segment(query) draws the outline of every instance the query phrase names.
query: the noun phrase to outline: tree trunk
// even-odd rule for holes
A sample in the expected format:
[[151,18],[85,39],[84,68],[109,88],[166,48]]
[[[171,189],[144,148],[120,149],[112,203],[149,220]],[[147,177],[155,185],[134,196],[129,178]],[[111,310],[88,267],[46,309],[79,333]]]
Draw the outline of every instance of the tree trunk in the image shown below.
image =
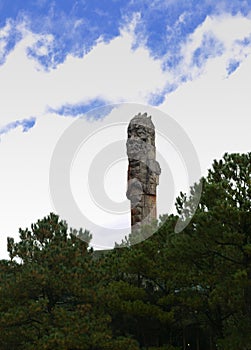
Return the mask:
[[186,341],[185,332],[185,328],[183,328],[183,350],[186,350]]
[[200,350],[199,334],[199,329],[197,329],[196,332],[196,350]]

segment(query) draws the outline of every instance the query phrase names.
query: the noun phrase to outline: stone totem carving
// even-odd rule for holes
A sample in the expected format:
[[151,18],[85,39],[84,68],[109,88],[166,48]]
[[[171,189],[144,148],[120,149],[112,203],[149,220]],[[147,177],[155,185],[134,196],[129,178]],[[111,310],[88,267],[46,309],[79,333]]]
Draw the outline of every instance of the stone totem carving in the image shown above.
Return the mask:
[[160,166],[156,159],[155,136],[155,129],[150,116],[148,118],[147,113],[142,114],[140,113],[133,117],[129,124],[128,129],[127,152],[129,162],[128,169],[128,176],[127,197],[131,202],[131,224],[132,232],[137,231],[141,225],[150,224],[153,220],[157,218],[156,207],[156,188],[159,183],[159,176],[161,172]]

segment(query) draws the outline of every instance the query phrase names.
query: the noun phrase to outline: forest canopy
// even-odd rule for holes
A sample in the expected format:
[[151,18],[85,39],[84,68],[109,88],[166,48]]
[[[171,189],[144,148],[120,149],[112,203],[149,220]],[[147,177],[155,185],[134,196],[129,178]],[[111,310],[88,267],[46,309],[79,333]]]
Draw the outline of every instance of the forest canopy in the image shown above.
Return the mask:
[[[170,214],[160,218],[159,228],[154,235],[138,244],[132,245],[134,237],[128,236],[123,247],[116,246],[112,251],[94,251],[87,242],[91,242],[91,235],[88,231],[71,229],[57,215],[52,213],[32,224],[30,229],[19,229],[20,238],[18,242],[8,237],[9,260],[0,260],[0,350],[18,349],[87,350],[173,350],[177,349],[214,350],[218,349],[239,350],[251,350],[251,153],[245,154],[225,154],[221,160],[214,162],[206,177],[202,179],[202,196],[198,207],[188,226],[180,233],[173,232],[178,217]],[[176,201],[177,213],[191,210],[197,184],[195,184],[190,198],[181,193]]]

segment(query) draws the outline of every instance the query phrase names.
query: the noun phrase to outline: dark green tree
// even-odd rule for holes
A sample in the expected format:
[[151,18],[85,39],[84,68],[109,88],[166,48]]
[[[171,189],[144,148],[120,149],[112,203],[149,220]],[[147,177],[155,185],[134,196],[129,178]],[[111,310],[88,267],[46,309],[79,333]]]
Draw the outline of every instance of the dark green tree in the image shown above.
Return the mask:
[[[31,226],[31,230],[20,230],[20,241],[15,243],[13,239],[8,238],[9,261],[0,261],[0,349],[15,349],[120,350],[133,350],[144,349],[151,350],[198,349],[209,350],[251,350],[251,153],[245,154],[225,154],[222,160],[215,161],[207,177],[201,179],[203,190],[199,205],[188,226],[181,233],[174,233],[178,216],[163,216],[160,227],[153,236],[148,237],[152,228],[144,227],[139,235],[147,239],[136,245],[132,234],[122,242],[123,248],[118,246],[111,252],[92,252],[87,243],[91,238],[88,231],[68,230],[67,225],[53,214]],[[184,221],[194,212],[194,201],[199,185],[195,184],[191,189],[191,198],[181,193],[176,202],[178,213]]]
[[[111,252],[104,255],[103,262],[104,269],[107,270],[107,278],[105,290],[107,297],[103,297],[107,310],[111,316],[114,329],[118,334],[125,336],[129,335],[137,339],[142,348],[163,349],[169,349],[171,335],[171,327],[174,321],[173,313],[170,306],[162,303],[163,296],[169,294],[172,282],[168,277],[170,272],[162,263],[160,256],[165,245],[166,233],[158,232],[139,244],[134,244],[134,238],[132,234],[123,242],[122,247],[117,247]],[[170,232],[172,232],[176,218],[170,217],[168,223]],[[148,235],[148,230],[153,229],[147,226],[142,228],[147,232],[139,232],[138,235]]]
[[[110,257],[110,274],[113,278],[108,285],[109,295],[114,294],[109,305],[116,329],[123,333],[123,331],[135,336],[140,342],[142,346],[172,344],[186,349],[188,342],[193,349],[229,349],[251,349],[250,332],[251,327],[250,308],[250,270],[251,200],[251,154],[225,154],[222,160],[215,161],[206,178],[201,179],[203,190],[199,206],[189,225],[180,233],[173,232],[178,217],[171,216],[163,218],[164,223],[155,235],[137,245],[131,245],[134,237],[130,237],[122,243],[127,247],[113,252]],[[195,184],[191,189],[191,197],[181,194],[177,200],[177,210],[184,220],[194,211],[194,199],[199,185]],[[148,308],[148,314],[144,308],[146,304]]]
[[[14,243],[13,239],[8,238],[8,248],[11,259],[7,266],[3,265],[1,270],[0,309],[0,349],[7,349],[72,349],[76,350],[129,349],[134,350],[138,348],[136,343],[130,339],[114,338],[109,325],[111,320],[109,315],[104,313],[101,300],[98,296],[99,286],[101,282],[99,269],[86,242],[90,237],[88,232],[68,230],[66,223],[59,220],[58,215],[50,214],[49,216],[32,225],[30,230],[20,230],[20,242]],[[85,241],[78,239],[79,235],[85,236]]]
[[[203,189],[199,207],[190,224],[181,234],[173,234],[168,245],[172,248],[167,251],[166,258],[176,262],[176,283],[177,289],[176,298],[182,308],[181,315],[186,309],[189,314],[187,321],[206,331],[210,336],[212,349],[218,342],[218,348],[227,349],[251,349],[251,315],[250,311],[251,301],[251,251],[250,247],[251,241],[251,153],[247,154],[225,154],[222,160],[214,162],[212,168],[209,172],[207,178],[202,179],[203,183]],[[180,213],[185,208],[188,214],[193,203],[192,198],[187,199],[185,195],[181,195],[177,201],[177,208]],[[192,188],[192,194],[196,189],[196,185]]]

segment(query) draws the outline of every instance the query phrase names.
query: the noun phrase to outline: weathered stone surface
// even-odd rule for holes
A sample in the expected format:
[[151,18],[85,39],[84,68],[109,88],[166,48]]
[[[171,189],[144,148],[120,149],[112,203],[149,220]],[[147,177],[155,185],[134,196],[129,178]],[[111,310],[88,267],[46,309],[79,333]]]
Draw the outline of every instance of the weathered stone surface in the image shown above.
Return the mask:
[[130,120],[128,128],[127,153],[129,162],[128,171],[128,182],[127,197],[131,202],[131,219],[132,231],[133,231],[139,228],[141,224],[148,224],[154,219],[156,219],[156,187],[159,183],[159,177],[161,170],[159,163],[156,160],[155,135],[155,129],[150,116],[148,117],[146,113],[142,114],[140,113]]

